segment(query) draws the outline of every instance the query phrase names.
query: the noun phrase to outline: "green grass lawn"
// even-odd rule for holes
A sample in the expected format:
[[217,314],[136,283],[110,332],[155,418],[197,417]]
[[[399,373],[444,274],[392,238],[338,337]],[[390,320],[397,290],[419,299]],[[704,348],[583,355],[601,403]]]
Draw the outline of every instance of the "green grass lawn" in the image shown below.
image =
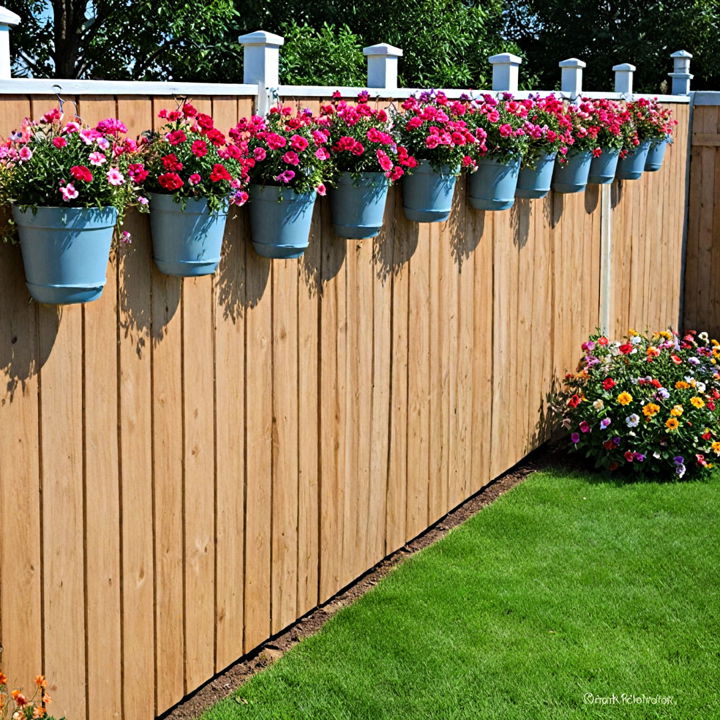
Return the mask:
[[[322,720],[391,720],[458,719],[527,720],[575,718],[661,718],[707,720],[720,717],[720,531],[720,482],[616,484],[611,478],[561,470],[537,473],[439,542],[409,560],[358,601],[335,616],[319,634],[300,643],[281,660],[206,713],[203,720],[246,718]],[[672,705],[624,704],[622,695],[672,697]],[[586,695],[617,699],[617,704],[588,704]]]

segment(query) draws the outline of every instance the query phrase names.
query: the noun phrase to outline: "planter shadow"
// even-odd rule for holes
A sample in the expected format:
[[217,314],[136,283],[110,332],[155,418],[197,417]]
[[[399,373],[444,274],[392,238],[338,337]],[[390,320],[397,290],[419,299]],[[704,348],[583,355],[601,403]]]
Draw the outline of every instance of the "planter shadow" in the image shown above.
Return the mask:
[[374,240],[373,255],[376,268],[376,274],[379,279],[384,281],[389,277],[397,274],[413,255],[417,249],[419,234],[419,224],[407,219],[403,210],[402,201],[402,190],[399,184],[391,187],[388,196],[383,227],[380,233]]
[[532,202],[528,199],[516,199],[515,203],[511,209],[510,214],[511,224],[513,231],[513,241],[515,246],[521,249],[527,245],[529,238],[531,215],[532,217]]
[[591,184],[586,186],[584,194],[584,200],[585,210],[587,214],[592,214],[597,208],[599,203],[600,189],[600,185],[595,184]]
[[335,235],[331,221],[330,205],[327,198],[319,198],[316,202],[309,237],[309,246],[300,259],[301,275],[312,297],[316,295],[322,297],[325,285],[338,274],[346,258],[348,240]]
[[554,229],[558,224],[564,211],[564,195],[559,193],[551,192],[544,200],[545,203],[544,208],[545,217],[550,227]]
[[228,319],[234,324],[244,317],[245,310],[256,305],[263,296],[269,281],[271,262],[256,255],[245,240],[250,237],[249,218],[245,208],[231,210],[226,227],[220,264],[215,278],[218,302],[222,309],[224,319]]
[[62,317],[62,309],[58,306],[41,305],[31,301],[26,284],[19,245],[0,244],[0,281],[3,287],[3,302],[0,308],[0,371],[2,385],[0,395],[0,404],[12,403],[17,393],[22,395],[30,379],[37,375],[51,354]]
[[475,209],[466,201],[467,185],[470,181],[467,176],[461,175],[458,179],[458,186],[455,196],[450,217],[448,221],[450,230],[451,254],[458,270],[462,272],[462,265],[477,248],[484,234],[488,211]]
[[[129,231],[135,240],[132,244],[118,247],[110,261],[116,261],[118,280],[118,323],[125,340],[135,345],[136,354],[141,358],[152,337],[153,328],[152,307],[152,290],[155,276],[159,274],[153,264],[150,238],[149,217],[133,211],[126,216],[123,229]],[[170,303],[166,316],[171,317],[177,310],[178,300],[174,307]]]
[[623,181],[617,181],[612,184],[611,189],[611,206],[613,209],[619,205],[621,201],[623,193]]

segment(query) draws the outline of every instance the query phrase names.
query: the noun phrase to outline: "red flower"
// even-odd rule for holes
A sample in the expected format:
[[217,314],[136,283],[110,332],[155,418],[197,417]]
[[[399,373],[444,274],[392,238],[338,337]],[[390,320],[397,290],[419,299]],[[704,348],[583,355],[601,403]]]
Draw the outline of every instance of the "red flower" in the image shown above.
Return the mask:
[[54,146],[59,149],[60,148],[64,148],[67,144],[67,140],[63,137],[55,137],[52,141]]
[[663,386],[662,385],[661,382],[657,379],[653,379],[652,378],[651,383],[655,388],[659,388]]
[[172,132],[167,135],[167,140],[170,144],[174,146],[183,143],[188,139],[185,133],[181,128]]
[[174,171],[176,172],[182,170],[183,165],[178,159],[174,152],[163,157],[162,160],[164,168],[169,171]]
[[631,451],[626,451],[624,454],[625,460],[628,462],[633,462],[634,458],[634,453]]
[[706,404],[707,408],[711,411],[714,411],[716,407],[715,402],[712,400],[708,400]]
[[607,390],[611,390],[616,384],[616,383],[613,378],[608,377],[603,381],[602,385],[603,389]]
[[702,439],[706,441],[707,441],[711,440],[712,436],[712,433],[709,431],[701,435]]
[[212,118],[208,115],[201,113],[197,113],[197,119],[198,125],[202,128],[207,130],[213,128],[213,122]]
[[226,139],[222,132],[216,129],[212,128],[207,130],[204,134],[213,145],[218,146],[225,145]]
[[74,179],[79,180],[85,182],[92,182],[93,176],[90,170],[85,166],[76,166],[71,167],[70,172]]
[[582,399],[579,395],[575,394],[568,400],[567,405],[572,408],[576,408],[581,403]]
[[673,363],[677,365],[682,364],[683,360],[676,355],[674,353],[672,356],[671,354],[671,358],[673,362]]
[[609,451],[614,450],[615,446],[615,445],[612,440],[607,440],[602,443],[604,448],[604,449]]
[[220,164],[214,164],[210,176],[210,180],[213,182],[218,182],[223,180],[230,181],[232,178],[230,174],[227,170],[224,165]]
[[194,155],[198,157],[202,157],[206,155],[208,151],[207,144],[205,141],[197,139],[193,142],[191,146],[191,150]]
[[149,173],[142,163],[134,163],[129,165],[128,173],[132,181],[137,183],[141,183],[147,178]]
[[183,181],[177,173],[172,172],[163,174],[158,177],[158,182],[165,190],[176,190],[183,186]]
[[632,351],[634,346],[630,343],[626,343],[624,344],[619,346],[619,351],[623,354],[630,354]]

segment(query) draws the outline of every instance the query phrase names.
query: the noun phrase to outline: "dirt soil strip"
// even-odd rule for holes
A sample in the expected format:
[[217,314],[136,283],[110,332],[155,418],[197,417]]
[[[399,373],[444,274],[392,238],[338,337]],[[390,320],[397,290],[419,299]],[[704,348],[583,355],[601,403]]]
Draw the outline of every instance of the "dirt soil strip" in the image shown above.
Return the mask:
[[405,545],[381,561],[322,605],[316,608],[218,674],[161,716],[159,720],[195,720],[206,710],[229,695],[255,675],[276,661],[301,640],[319,631],[328,620],[341,609],[349,605],[373,587],[385,576],[410,556],[440,540],[452,529],[460,525],[534,472],[567,459],[559,457],[558,449],[545,446],[533,452],[511,469],[487,485]]

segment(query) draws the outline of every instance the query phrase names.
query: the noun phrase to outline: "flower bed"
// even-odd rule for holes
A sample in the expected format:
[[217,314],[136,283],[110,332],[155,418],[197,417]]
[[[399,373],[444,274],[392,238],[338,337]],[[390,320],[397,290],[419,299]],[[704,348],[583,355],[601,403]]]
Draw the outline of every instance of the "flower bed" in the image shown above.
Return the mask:
[[564,428],[569,432],[568,441],[574,450],[583,453],[599,467],[611,470],[640,473],[665,479],[703,474],[712,468],[720,452],[720,371],[717,364],[720,357],[720,344],[703,333],[692,332],[682,337],[671,331],[661,331],[648,336],[631,331],[622,342],[614,342],[597,333],[582,345],[583,355],[577,373],[566,376],[566,390],[560,397]]

